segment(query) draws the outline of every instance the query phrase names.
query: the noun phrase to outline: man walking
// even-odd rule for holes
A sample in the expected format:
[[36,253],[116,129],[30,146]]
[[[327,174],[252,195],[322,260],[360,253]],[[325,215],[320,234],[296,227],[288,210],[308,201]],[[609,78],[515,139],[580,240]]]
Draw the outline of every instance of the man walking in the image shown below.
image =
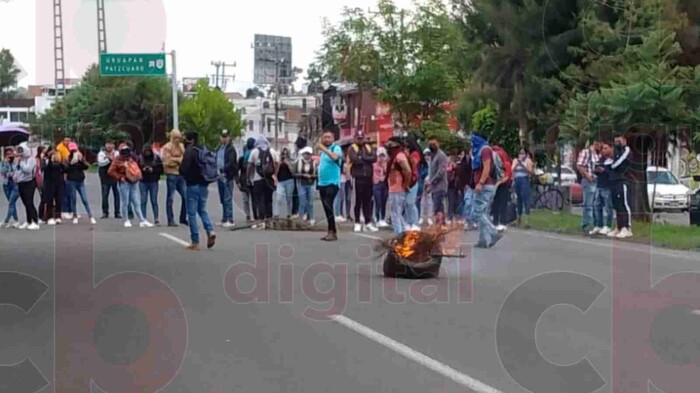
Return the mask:
[[222,130],[220,137],[220,144],[216,151],[218,173],[221,175],[217,182],[220,200],[223,211],[221,226],[225,228],[230,228],[235,226],[233,215],[233,196],[234,180],[236,176],[238,162],[236,150],[231,142],[230,134],[228,130]]
[[595,227],[594,218],[594,201],[596,197],[597,187],[597,182],[595,168],[600,159],[599,155],[600,145],[600,141],[594,141],[588,148],[584,149],[579,153],[577,161],[577,169],[582,178],[581,184],[583,189],[583,214],[581,227],[584,234],[595,235],[599,233],[602,228]]
[[101,219],[105,219],[109,218],[109,195],[111,190],[114,201],[114,205],[115,219],[121,219],[120,206],[120,198],[117,180],[107,174],[112,163],[118,154],[115,149],[115,142],[110,140],[106,142],[104,148],[99,152],[97,160],[98,166],[99,167],[98,171],[101,184],[102,206],[103,215]]
[[340,186],[342,161],[342,149],[334,143],[335,138],[333,132],[329,131],[325,131],[321,138],[321,143],[317,146],[320,152],[320,160],[318,172],[318,188],[321,198],[322,205],[325,213],[328,224],[328,232],[326,236],[320,240],[332,242],[337,240],[337,231],[334,213],[334,202]]
[[[354,209],[355,221],[354,232],[360,232],[363,230],[371,232],[377,232],[378,230],[372,223],[372,214],[373,208],[372,204],[373,184],[373,165],[377,160],[376,150],[368,143],[363,132],[359,130],[356,135],[355,141],[348,151],[349,160],[351,167],[351,175],[355,181],[355,204]],[[360,216],[360,211],[364,217],[364,227],[362,226]]]
[[625,178],[625,174],[630,164],[631,149],[627,144],[627,140],[625,136],[621,134],[615,137],[615,145],[613,159],[609,169],[610,177],[610,185],[617,217],[617,229],[610,232],[607,236],[623,239],[633,237],[631,229],[631,216],[632,214],[629,202],[629,188]]
[[174,201],[174,195],[176,191],[180,194],[181,200],[181,206],[179,220],[180,224],[187,225],[186,200],[186,185],[185,180],[180,174],[180,166],[183,160],[185,150],[182,141],[182,135],[179,130],[173,129],[170,133],[170,141],[164,145],[161,151],[163,164],[163,169],[166,176],[166,186],[167,190],[166,203],[166,214],[169,227],[177,227],[174,217],[173,209]]
[[405,207],[406,196],[409,189],[412,175],[410,162],[405,152],[404,144],[399,137],[391,137],[385,146],[389,154],[388,173],[389,202],[391,205],[391,217],[393,229],[395,234],[400,234],[408,230],[412,230],[405,223],[403,211]]
[[448,188],[447,175],[447,168],[448,160],[447,156],[440,148],[440,142],[434,137],[429,140],[429,147],[431,154],[431,160],[429,169],[428,186],[432,195],[434,213],[436,220],[436,225],[445,225],[445,215],[444,202]]
[[190,131],[185,134],[185,143],[186,149],[179,170],[186,183],[187,207],[188,221],[191,239],[191,243],[187,247],[188,250],[196,251],[200,249],[199,244],[200,240],[197,216],[199,215],[207,235],[207,248],[213,248],[216,241],[216,235],[206,207],[208,198],[208,187],[209,183],[205,180],[202,174],[202,168],[200,164],[200,156],[202,149],[198,142],[198,135],[195,131]]
[[502,232],[506,230],[509,223],[508,203],[511,197],[511,189],[513,176],[512,169],[512,159],[499,144],[494,144],[492,149],[499,157],[502,165],[504,174],[503,178],[496,182],[496,192],[492,209],[494,218],[493,223],[496,227],[497,231]]
[[472,156],[472,168],[474,172],[475,186],[474,191],[473,210],[474,220],[478,223],[480,232],[479,236],[479,240],[475,247],[480,248],[488,248],[492,247],[498,243],[502,237],[498,232],[489,217],[489,209],[495,196],[497,179],[494,173],[494,153],[488,144],[487,138],[481,134],[473,133],[471,137],[473,158]]

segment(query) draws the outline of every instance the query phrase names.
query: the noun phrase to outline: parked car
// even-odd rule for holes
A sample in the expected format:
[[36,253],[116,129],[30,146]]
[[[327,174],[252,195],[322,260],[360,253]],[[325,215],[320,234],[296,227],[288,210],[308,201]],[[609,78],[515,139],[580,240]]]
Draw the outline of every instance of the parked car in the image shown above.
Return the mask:
[[[558,184],[558,177],[557,168],[553,166],[549,171],[545,173],[542,169],[536,169],[535,175],[539,177],[542,184]],[[567,166],[561,166],[562,181],[561,186],[565,187],[569,187],[577,183],[577,176],[575,171],[571,168]]]
[[649,200],[655,210],[687,210],[689,206],[690,189],[681,183],[675,175],[666,168],[658,167],[647,167],[647,188]]

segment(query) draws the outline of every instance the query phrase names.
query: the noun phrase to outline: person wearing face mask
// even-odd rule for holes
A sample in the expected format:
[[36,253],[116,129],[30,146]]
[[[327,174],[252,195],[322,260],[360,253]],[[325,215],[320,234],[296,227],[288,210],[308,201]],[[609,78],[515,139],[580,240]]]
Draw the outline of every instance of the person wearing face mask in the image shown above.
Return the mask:
[[629,188],[626,180],[625,175],[630,165],[631,149],[627,144],[627,140],[623,133],[615,137],[615,144],[613,157],[613,161],[610,165],[609,170],[609,183],[612,195],[617,218],[617,228],[606,235],[622,239],[633,237],[631,226],[631,220],[632,214],[629,202]]
[[514,179],[514,184],[517,201],[517,213],[518,217],[517,222],[518,226],[522,225],[524,220],[525,228],[529,228],[530,202],[530,196],[531,192],[530,183],[530,177],[534,175],[534,163],[527,148],[521,148],[518,157],[513,162],[512,167],[512,171]]
[[154,154],[151,144],[145,144],[141,155],[138,161],[143,177],[139,184],[140,188],[141,208],[143,216],[147,219],[148,202],[150,197],[151,206],[153,211],[155,225],[160,225],[159,218],[158,196],[159,188],[159,181],[163,172],[163,168],[161,160],[158,156]]
[[17,183],[21,200],[25,207],[27,222],[20,227],[19,229],[40,230],[37,208],[34,204],[34,197],[36,190],[36,183],[35,179],[37,164],[36,160],[32,155],[27,143],[23,142],[17,147],[18,159],[18,169],[15,173],[15,179]]
[[114,141],[106,141],[104,148],[98,153],[97,161],[99,169],[98,171],[101,184],[102,198],[102,210],[103,212],[102,219],[109,219],[109,197],[110,191],[113,195],[114,203],[114,219],[121,219],[120,198],[116,180],[106,174],[107,173],[111,164],[118,154],[116,150]]
[[339,190],[341,180],[342,156],[342,148],[335,143],[335,137],[332,131],[327,130],[322,134],[321,143],[316,146],[320,152],[320,156],[318,172],[318,181],[317,186],[321,197],[321,201],[326,217],[328,224],[328,232],[326,236],[320,240],[331,242],[337,241],[337,231],[333,207],[334,202]]
[[131,228],[132,224],[129,218],[128,211],[131,206],[134,213],[139,219],[141,228],[150,228],[154,225],[146,220],[141,209],[140,191],[138,183],[142,180],[143,175],[136,161],[133,157],[132,150],[126,142],[119,145],[119,155],[112,163],[108,171],[108,175],[118,180],[120,193],[122,216],[126,219],[124,223],[124,228]]
[[251,205],[256,199],[253,194],[252,180],[247,173],[250,156],[255,147],[255,138],[248,138],[242,154],[239,160],[237,168],[239,172],[237,176],[238,181],[237,183],[240,191],[241,191],[243,199],[243,209],[246,216],[246,221],[251,222],[251,212],[252,214],[252,218],[257,221],[259,219],[257,209],[251,207]]
[[472,133],[471,137],[472,151],[472,168],[474,172],[474,184],[473,216],[479,227],[479,240],[475,246],[478,248],[489,248],[494,246],[501,240],[502,236],[496,229],[491,220],[488,214],[496,192],[497,175],[494,171],[494,154],[496,154],[489,145],[488,140],[484,135],[476,133]]
[[77,198],[76,194],[79,195],[84,208],[90,219],[91,224],[94,225],[97,223],[91,212],[87,195],[85,184],[85,172],[89,167],[82,153],[80,152],[76,143],[72,142],[69,147],[70,153],[66,166],[66,191],[69,195],[70,207],[73,214],[73,224],[78,224],[77,203]]
[[183,225],[188,225],[186,207],[186,186],[185,179],[180,174],[179,169],[184,157],[184,146],[182,142],[182,135],[179,130],[173,129],[170,133],[170,141],[164,145],[161,151],[164,171],[166,175],[167,196],[166,197],[166,214],[169,227],[178,227],[175,221],[173,209],[175,192],[179,193],[181,198],[181,207],[179,217],[179,223]]
[[[354,232],[368,231],[377,233],[378,229],[372,224],[372,199],[373,189],[372,185],[373,177],[373,164],[377,161],[376,151],[367,141],[362,131],[358,131],[355,142],[348,150],[349,163],[351,166],[351,175],[355,182],[355,204],[354,208],[355,220]],[[362,213],[364,220],[364,227],[361,223],[360,213]]]
[[429,172],[429,168],[431,160],[431,152],[429,148],[423,150],[423,156],[426,162],[424,166],[421,167],[421,174],[418,181],[423,184],[422,189],[422,195],[420,199],[420,216],[419,225],[426,223],[429,225],[434,225],[433,216],[433,206],[432,195],[430,191],[430,187],[427,185],[427,181]]
[[411,167],[412,173],[412,182],[415,178],[415,184],[411,184],[406,196],[405,214],[405,220],[407,227],[414,231],[420,230],[419,221],[418,194],[421,189],[419,185],[420,173],[420,167],[426,163],[419,144],[418,143],[418,139],[415,133],[411,133],[406,137],[407,153]]
[[318,174],[317,166],[313,158],[313,149],[307,145],[300,150],[300,157],[297,161],[296,165],[295,176],[297,179],[297,188],[299,192],[299,214],[303,219],[306,214],[306,219],[311,226],[315,225],[314,206],[314,187]]
[[294,176],[293,171],[294,166],[288,149],[284,148],[281,153],[280,162],[276,167],[276,177],[277,181],[276,196],[273,215],[279,217],[282,213],[282,207],[286,205],[287,218],[291,218],[293,211]]
[[377,161],[373,165],[373,194],[375,209],[375,219],[377,222],[379,228],[384,228],[389,226],[385,220],[386,216],[386,207],[388,199],[387,170],[387,163],[388,157],[386,149],[382,147],[377,150]]
[[492,146],[493,151],[499,156],[504,168],[504,174],[503,178],[496,182],[496,191],[492,208],[493,220],[493,224],[496,225],[496,229],[500,232],[506,231],[509,220],[508,203],[511,197],[512,173],[512,160],[506,151],[498,143],[494,143]]
[[17,228],[20,226],[17,212],[16,203],[19,198],[19,191],[13,174],[18,170],[14,155],[14,149],[8,146],[4,151],[4,158],[0,166],[0,180],[2,181],[3,191],[8,201],[8,211],[5,219],[3,223],[3,228]]
[[61,205],[63,196],[65,192],[65,185],[64,176],[66,172],[66,168],[61,159],[60,153],[56,151],[49,152],[49,156],[42,161],[42,170],[44,173],[44,190],[42,197],[46,207],[43,213],[43,219],[51,226],[61,223]]
[[391,137],[385,146],[389,154],[388,173],[389,202],[391,206],[391,217],[393,229],[395,234],[400,234],[411,229],[405,223],[403,216],[403,211],[405,207],[405,203],[406,195],[410,185],[412,174],[409,160],[405,152],[405,148],[402,139],[397,137]]
[[428,179],[426,184],[430,189],[432,195],[435,218],[436,225],[445,225],[445,211],[444,204],[448,186],[447,171],[448,159],[446,155],[440,148],[439,142],[436,137],[429,140],[429,147],[431,154],[431,160]]

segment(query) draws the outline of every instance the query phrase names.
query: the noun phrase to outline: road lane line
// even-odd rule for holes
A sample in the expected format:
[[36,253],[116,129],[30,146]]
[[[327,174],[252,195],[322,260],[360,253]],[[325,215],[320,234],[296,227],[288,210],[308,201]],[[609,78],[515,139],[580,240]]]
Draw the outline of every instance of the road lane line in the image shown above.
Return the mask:
[[426,367],[478,393],[502,393],[502,392],[452,368],[429,357],[370,328],[342,315],[334,315],[330,317],[336,322],[392,350],[397,353]]
[[190,243],[187,242],[178,238],[167,233],[159,233],[159,235],[172,241],[179,244],[184,246],[188,246]]
[[[597,241],[582,239],[566,236],[562,236],[550,234],[540,231],[532,230],[530,231],[516,230],[515,233],[524,234],[530,236],[542,237],[553,240],[567,241],[582,244],[600,247],[601,246],[610,246],[612,249],[612,243],[613,239],[607,239],[603,238]],[[663,250],[657,247],[651,246],[651,255],[655,254],[670,257],[682,259],[697,260],[699,256],[688,255],[680,253],[676,253]],[[633,243],[629,243],[618,241],[615,246],[615,247],[632,251],[639,251],[639,247],[635,247]]]
[[353,233],[353,235],[360,237],[366,238],[374,240],[383,240],[383,238],[371,235],[362,234],[358,233]]

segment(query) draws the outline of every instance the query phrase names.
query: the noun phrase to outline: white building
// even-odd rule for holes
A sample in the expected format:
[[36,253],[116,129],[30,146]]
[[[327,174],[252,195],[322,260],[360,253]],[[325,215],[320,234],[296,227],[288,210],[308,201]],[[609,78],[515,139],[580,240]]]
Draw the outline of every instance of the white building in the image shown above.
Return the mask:
[[31,119],[35,112],[34,100],[30,99],[0,99],[0,124],[13,123],[28,123]]

